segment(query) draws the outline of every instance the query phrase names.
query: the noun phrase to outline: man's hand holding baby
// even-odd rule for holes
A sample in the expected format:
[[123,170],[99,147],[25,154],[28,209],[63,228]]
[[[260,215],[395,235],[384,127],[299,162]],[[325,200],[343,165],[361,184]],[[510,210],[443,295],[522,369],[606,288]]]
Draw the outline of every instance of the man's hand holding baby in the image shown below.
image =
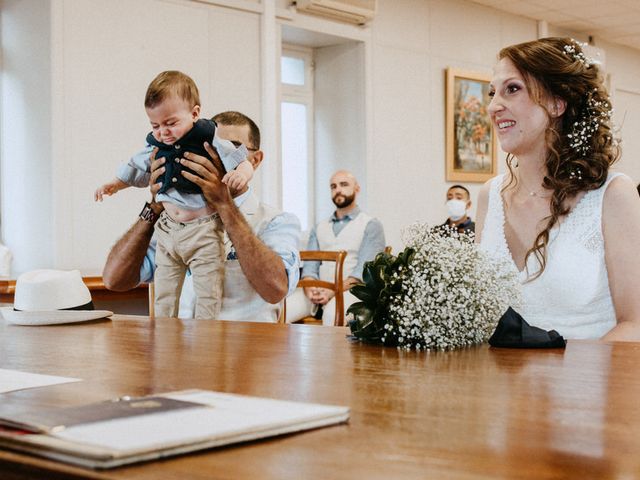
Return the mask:
[[165,158],[163,157],[157,159],[155,158],[159,148],[154,148],[150,156],[150,168],[151,174],[149,182],[149,185],[153,200],[155,200],[156,195],[162,186],[162,182],[157,182],[158,178],[165,172]]
[[196,175],[185,170],[181,172],[184,177],[200,187],[207,203],[216,209],[220,204],[231,202],[231,196],[228,186],[221,182],[221,170],[222,164],[216,151],[208,142],[204,144],[206,150],[211,157],[213,162],[207,158],[190,152],[185,152],[184,157],[180,161],[181,164],[196,173]]

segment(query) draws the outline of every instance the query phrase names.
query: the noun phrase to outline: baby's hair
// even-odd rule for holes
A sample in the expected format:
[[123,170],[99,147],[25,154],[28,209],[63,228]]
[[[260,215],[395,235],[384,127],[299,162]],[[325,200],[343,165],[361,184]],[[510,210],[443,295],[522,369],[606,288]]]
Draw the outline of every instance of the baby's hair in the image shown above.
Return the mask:
[[195,83],[190,77],[183,73],[178,71],[164,71],[157,75],[149,85],[145,97],[145,108],[154,108],[173,94],[179,98],[187,102],[191,108],[200,104],[199,92]]

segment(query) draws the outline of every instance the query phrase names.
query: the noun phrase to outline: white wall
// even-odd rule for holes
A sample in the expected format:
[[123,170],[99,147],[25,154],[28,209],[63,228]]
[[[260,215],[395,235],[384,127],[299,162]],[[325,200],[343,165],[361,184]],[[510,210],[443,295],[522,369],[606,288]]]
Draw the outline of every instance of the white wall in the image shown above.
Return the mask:
[[[38,135],[25,139],[13,137],[13,131],[22,131],[4,120],[3,158],[15,161],[3,161],[3,227],[7,245],[14,251],[14,272],[47,266],[62,268],[79,268],[88,273],[100,272],[110,247],[135,219],[149,193],[143,189],[128,189],[101,203],[92,202],[95,188],[113,177],[118,165],[144,146],[144,139],[150,128],[143,105],[147,85],[161,70],[176,69],[188,72],[200,88],[204,116],[231,108],[243,111],[261,123],[260,18],[258,14],[191,2],[147,0],[110,0],[58,1],[51,3],[38,0],[5,2],[2,13],[4,23],[14,24],[9,7],[31,15],[20,22],[24,27],[20,37],[3,27],[3,46],[6,50],[4,94],[13,121],[37,126]],[[33,42],[33,48],[21,49],[39,56],[27,62],[9,57],[13,43],[27,44]],[[13,107],[12,102],[23,102]]]
[[635,50],[628,48],[611,48],[607,45],[607,69],[611,74],[612,91],[611,93],[614,106],[614,121],[620,128],[622,156],[620,161],[615,168],[630,175],[636,184],[640,183],[640,84],[640,54]]
[[[451,184],[445,182],[445,68],[455,67],[473,71],[490,73],[501,46],[536,38],[536,22],[500,13],[491,9],[463,1],[445,0],[425,2],[418,0],[379,1],[380,11],[373,26],[373,59],[374,135],[372,153],[367,170],[371,211],[383,221],[388,244],[401,248],[401,229],[413,221],[424,221],[434,224],[443,222],[447,217],[445,202],[446,191]],[[468,184],[474,203],[481,184]],[[501,160],[499,170],[504,169]]]
[[[0,239],[13,251],[14,262],[13,269],[19,271],[40,267],[49,267],[53,265],[52,253],[54,249],[52,205],[55,191],[52,181],[52,166],[51,161],[52,133],[49,127],[52,114],[51,65],[49,50],[51,31],[50,10],[47,2],[26,2],[18,0],[4,0],[0,19],[2,39],[2,105],[0,155],[0,203],[2,207]],[[71,183],[60,188],[73,187]]]
[[364,46],[362,42],[353,41],[344,44],[315,49],[315,107],[316,127],[315,142],[316,148],[315,158],[316,162],[315,175],[316,209],[315,215],[317,220],[328,217],[335,208],[330,199],[329,178],[338,169],[350,170],[362,184],[362,206],[367,209],[367,185],[364,181],[366,166],[366,150],[365,146],[366,128],[364,80]]
[[[364,64],[349,67],[363,70],[365,94],[363,110],[350,113],[352,121],[364,123],[364,155],[352,164],[366,190],[363,200],[368,211],[384,222],[388,243],[400,249],[400,229],[413,221],[442,222],[446,216],[444,197],[448,185],[445,181],[444,72],[447,66],[490,72],[501,46],[536,38],[536,22],[461,0],[379,0],[379,12],[372,26],[361,28],[292,13],[284,0],[278,1],[276,14],[270,2],[263,16],[260,2],[238,1],[240,10],[185,0],[82,0],[4,0],[0,13],[3,52],[1,181],[2,237],[14,252],[16,273],[36,267],[80,268],[88,274],[100,271],[109,248],[134,220],[149,193],[130,189],[100,204],[93,204],[92,190],[112,176],[118,164],[141,146],[149,125],[142,105],[146,85],[161,70],[172,68],[188,71],[200,86],[206,115],[225,109],[241,110],[255,118],[265,131],[277,131],[277,111],[264,119],[265,105],[275,105],[278,92],[274,85],[276,45],[262,43],[263,37],[274,43],[273,25],[287,24],[357,41],[364,50]],[[618,119],[624,112],[624,157],[619,167],[640,181],[639,97],[640,52],[605,43],[608,71],[612,76]],[[21,135],[20,124],[37,127],[37,136]],[[337,103],[353,86],[343,84],[333,100]],[[278,175],[270,173],[265,185],[277,187]],[[317,196],[329,205],[327,192],[319,184]],[[475,200],[480,184],[469,185]],[[272,167],[278,163],[273,154],[267,161]],[[348,47],[335,48],[338,55],[348,51]],[[12,52],[21,47],[20,57]]]
[[640,183],[640,89],[628,89],[619,88],[615,90],[616,109],[614,112],[614,119],[620,127],[620,135],[622,139],[621,148],[622,155],[620,160],[614,167],[614,168],[627,174],[633,179],[636,184]]

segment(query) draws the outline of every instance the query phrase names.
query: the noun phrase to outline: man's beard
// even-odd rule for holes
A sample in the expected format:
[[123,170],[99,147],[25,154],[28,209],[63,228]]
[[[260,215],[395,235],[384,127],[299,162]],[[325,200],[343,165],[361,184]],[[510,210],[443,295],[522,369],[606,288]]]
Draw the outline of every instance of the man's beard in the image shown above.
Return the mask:
[[351,195],[345,195],[339,194],[332,198],[333,203],[339,208],[344,208],[349,206],[354,202],[355,198],[355,193]]

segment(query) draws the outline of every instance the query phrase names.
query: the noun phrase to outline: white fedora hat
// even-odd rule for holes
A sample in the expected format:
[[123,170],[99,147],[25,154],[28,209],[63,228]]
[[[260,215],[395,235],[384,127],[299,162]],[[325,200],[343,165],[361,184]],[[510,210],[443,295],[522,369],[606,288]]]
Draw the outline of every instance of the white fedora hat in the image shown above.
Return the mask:
[[7,307],[1,309],[3,317],[10,323],[21,325],[47,325],[80,322],[98,319],[113,315],[113,311],[95,310],[91,299],[91,295],[78,270],[67,271],[53,270],[36,270],[19,275],[16,283],[13,308]]

